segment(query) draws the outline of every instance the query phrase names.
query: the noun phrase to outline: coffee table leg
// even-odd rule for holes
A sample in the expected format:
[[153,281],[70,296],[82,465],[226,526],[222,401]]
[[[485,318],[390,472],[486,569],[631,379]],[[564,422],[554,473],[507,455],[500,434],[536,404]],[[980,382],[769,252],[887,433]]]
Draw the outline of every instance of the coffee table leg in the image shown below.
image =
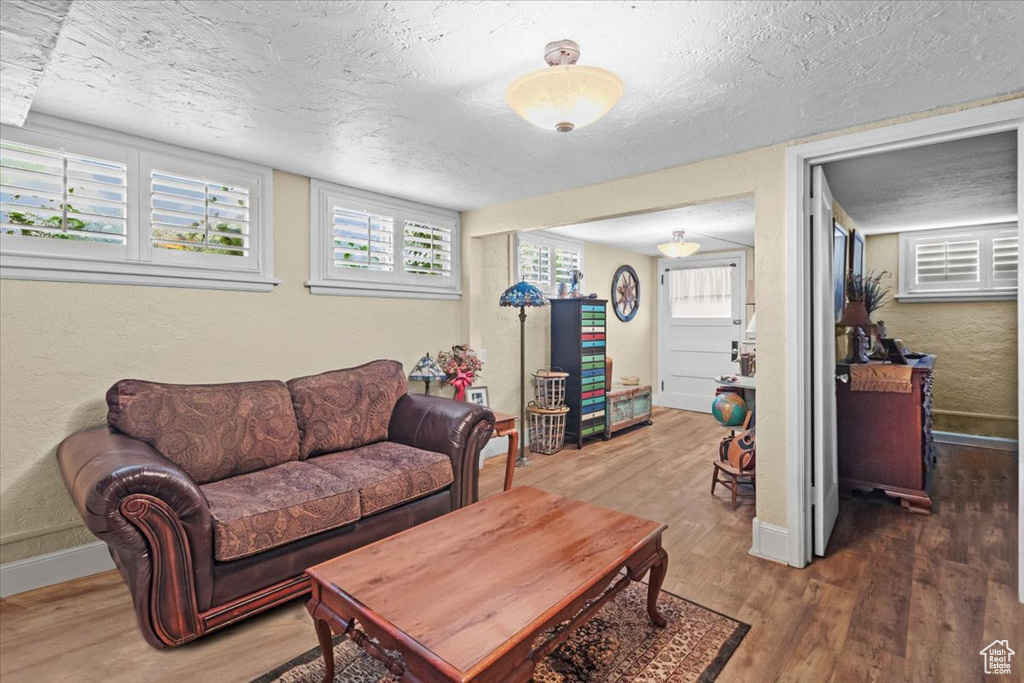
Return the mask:
[[667,570],[668,559],[666,551],[660,547],[657,552],[660,560],[650,568],[649,585],[647,606],[650,619],[656,626],[664,628],[667,624],[667,620],[657,609],[657,602],[660,592]]
[[509,433],[509,444],[507,453],[505,477],[503,490],[508,491],[512,486],[515,466],[515,462],[519,447],[519,435],[518,430],[512,429]]
[[327,621],[317,619],[315,622],[316,630],[325,666],[324,683],[333,683],[335,678],[332,631]]

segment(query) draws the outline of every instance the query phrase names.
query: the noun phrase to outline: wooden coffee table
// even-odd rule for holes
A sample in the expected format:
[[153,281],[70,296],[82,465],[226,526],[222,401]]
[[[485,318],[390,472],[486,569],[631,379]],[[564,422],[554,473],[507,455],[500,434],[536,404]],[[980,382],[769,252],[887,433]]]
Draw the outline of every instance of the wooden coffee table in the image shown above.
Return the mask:
[[[381,662],[400,680],[412,682],[516,682],[529,680],[536,665],[630,582],[639,580],[650,570],[647,610],[654,625],[667,625],[656,604],[667,566],[667,555],[661,545],[662,524],[527,487],[518,487],[308,569],[313,593],[308,603],[326,665],[325,681],[334,681],[332,632],[346,634]],[[570,625],[535,642],[542,633],[571,618]]]

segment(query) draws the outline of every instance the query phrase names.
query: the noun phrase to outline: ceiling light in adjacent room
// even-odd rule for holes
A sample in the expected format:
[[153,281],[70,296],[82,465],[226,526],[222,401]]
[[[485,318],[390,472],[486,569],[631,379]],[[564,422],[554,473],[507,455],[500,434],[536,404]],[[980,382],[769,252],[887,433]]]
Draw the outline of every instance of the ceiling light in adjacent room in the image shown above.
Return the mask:
[[681,258],[691,255],[700,249],[700,245],[696,243],[686,242],[684,238],[684,231],[674,231],[672,241],[658,245],[658,249],[669,258]]
[[624,84],[615,74],[601,68],[575,65],[580,53],[579,46],[571,40],[562,40],[547,44],[544,57],[550,67],[525,74],[510,85],[506,94],[507,103],[521,117],[539,127],[560,132],[568,132],[587,125],[603,117],[616,103],[624,93]]

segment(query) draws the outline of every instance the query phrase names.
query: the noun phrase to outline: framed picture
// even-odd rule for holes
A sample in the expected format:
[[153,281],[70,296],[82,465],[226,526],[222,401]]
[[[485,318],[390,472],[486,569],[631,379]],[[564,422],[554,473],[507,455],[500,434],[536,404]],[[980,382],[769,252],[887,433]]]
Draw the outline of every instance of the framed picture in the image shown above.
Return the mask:
[[865,237],[854,229],[851,232],[850,261],[849,270],[853,275],[860,276],[864,276],[865,256]]
[[833,245],[833,271],[835,306],[835,319],[839,322],[844,312],[848,254],[849,232],[837,222],[834,222]]
[[477,387],[469,387],[466,392],[466,401],[472,403],[478,404],[485,407],[489,407],[489,398],[487,386],[479,386]]

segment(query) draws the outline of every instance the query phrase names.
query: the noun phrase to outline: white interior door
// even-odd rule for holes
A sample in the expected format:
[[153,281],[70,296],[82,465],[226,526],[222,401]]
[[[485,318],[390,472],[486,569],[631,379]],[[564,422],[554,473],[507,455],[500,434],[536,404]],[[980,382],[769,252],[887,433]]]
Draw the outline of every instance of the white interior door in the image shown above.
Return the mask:
[[822,369],[822,376],[811,378],[813,388],[814,436],[812,466],[812,489],[814,553],[823,556],[838,515],[838,476],[836,431],[835,356],[835,302],[833,267],[843,268],[844,264],[833,264],[833,198],[821,166],[814,166],[812,178],[812,192],[809,230],[811,235],[812,263],[811,298],[812,320],[812,353],[817,357],[813,367]]
[[739,342],[744,329],[743,302],[745,296],[744,263],[742,258],[727,257],[718,259],[668,261],[662,269],[661,286],[661,359],[660,368],[661,392],[658,403],[669,407],[699,412],[709,413],[716,387],[715,376],[737,373],[739,364],[732,360],[733,344]]

